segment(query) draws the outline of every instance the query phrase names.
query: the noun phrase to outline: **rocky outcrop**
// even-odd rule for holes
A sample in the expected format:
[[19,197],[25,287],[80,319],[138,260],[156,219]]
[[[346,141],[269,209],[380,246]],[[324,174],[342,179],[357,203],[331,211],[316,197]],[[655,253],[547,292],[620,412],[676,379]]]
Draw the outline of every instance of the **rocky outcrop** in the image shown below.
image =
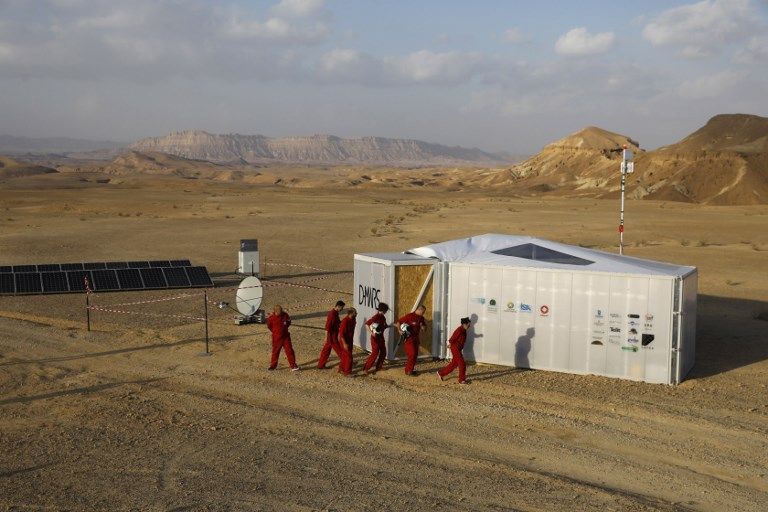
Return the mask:
[[476,149],[443,146],[410,139],[392,139],[376,137],[367,137],[348,139],[327,135],[317,135],[306,137],[271,138],[259,135],[213,134],[202,131],[185,131],[173,133],[167,136],[142,139],[131,145],[131,149],[143,152],[160,152],[188,158],[218,162],[244,161],[250,163],[265,163],[274,162],[320,164],[354,164],[399,166],[478,165],[499,165],[505,161],[502,157]]

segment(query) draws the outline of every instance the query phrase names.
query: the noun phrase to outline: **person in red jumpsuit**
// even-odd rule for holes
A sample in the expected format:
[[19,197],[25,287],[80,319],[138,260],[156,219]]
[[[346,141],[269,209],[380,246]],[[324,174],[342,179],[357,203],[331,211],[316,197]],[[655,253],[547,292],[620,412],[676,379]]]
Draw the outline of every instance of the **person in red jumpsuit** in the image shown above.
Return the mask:
[[266,324],[272,335],[272,344],[271,361],[268,370],[273,370],[277,367],[280,350],[285,349],[285,354],[292,371],[300,370],[295,361],[295,354],[292,345],[289,329],[291,322],[290,316],[284,311],[280,305],[276,305],[273,309],[273,313],[268,318]]
[[386,345],[383,333],[388,327],[385,315],[390,307],[385,303],[381,302],[377,307],[377,313],[365,322],[370,334],[370,342],[371,352],[364,365],[364,370],[367,374],[375,364],[375,370],[380,371],[386,358]]
[[426,321],[423,316],[426,310],[425,305],[419,305],[416,310],[400,318],[396,324],[405,338],[404,344],[407,360],[405,367],[405,374],[411,376],[416,376],[414,370],[418,354],[419,346],[419,333],[426,328]]
[[355,308],[350,307],[346,311],[346,316],[341,320],[338,337],[341,357],[341,363],[338,371],[346,376],[351,376],[353,361],[353,344],[357,313]]
[[458,367],[459,373],[459,384],[467,384],[466,377],[466,367],[462,352],[467,336],[467,331],[472,323],[468,317],[463,317],[460,326],[456,328],[449,340],[449,344],[452,356],[450,363],[440,370],[437,373],[441,381],[454,370]]
[[340,349],[338,343],[338,337],[340,322],[339,312],[344,308],[345,304],[342,300],[338,300],[335,305],[328,313],[325,326],[326,336],[325,342],[319,356],[317,369],[327,369],[326,365],[332,349],[341,360]]

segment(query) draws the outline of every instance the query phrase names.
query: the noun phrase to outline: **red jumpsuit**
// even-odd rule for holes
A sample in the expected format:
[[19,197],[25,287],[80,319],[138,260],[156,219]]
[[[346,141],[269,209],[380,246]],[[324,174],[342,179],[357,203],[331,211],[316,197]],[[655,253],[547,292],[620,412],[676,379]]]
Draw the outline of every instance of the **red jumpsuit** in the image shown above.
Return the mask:
[[466,367],[462,352],[467,336],[467,332],[463,326],[459,326],[453,333],[449,340],[452,359],[447,365],[438,372],[442,378],[450,374],[455,369],[458,367],[459,371],[459,382],[466,382]]
[[339,313],[335,308],[328,312],[325,326],[326,336],[325,342],[320,354],[317,367],[322,370],[325,366],[332,350],[333,350],[341,360],[341,354],[338,342],[338,335],[340,323]]
[[385,315],[379,312],[364,323],[368,326],[374,324],[378,324],[378,334],[371,334],[370,339],[371,352],[364,366],[364,371],[368,372],[375,362],[377,371],[381,369],[386,358],[386,345],[383,333],[387,327]]
[[341,361],[339,368],[339,372],[350,376],[353,364],[353,343],[356,320],[354,317],[346,316],[341,320],[338,337]]
[[400,325],[407,324],[409,327],[409,334],[404,343],[404,348],[406,353],[407,359],[405,370],[406,375],[410,375],[414,370],[418,354],[419,346],[419,334],[422,326],[426,326],[426,321],[423,316],[417,315],[414,311],[397,320]]
[[292,369],[297,367],[295,360],[295,356],[291,341],[289,330],[291,323],[290,317],[284,310],[280,315],[272,314],[268,317],[266,324],[272,335],[272,347],[270,369],[276,369],[280,352],[284,348],[289,365]]

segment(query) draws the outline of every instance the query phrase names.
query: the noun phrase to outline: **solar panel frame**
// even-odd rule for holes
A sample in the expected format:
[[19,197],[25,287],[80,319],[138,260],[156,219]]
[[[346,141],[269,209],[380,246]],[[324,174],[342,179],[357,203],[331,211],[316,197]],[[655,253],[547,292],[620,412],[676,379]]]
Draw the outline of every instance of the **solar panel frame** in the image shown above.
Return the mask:
[[213,283],[206,267],[202,266],[191,266],[184,268],[190,281],[191,287],[213,287]]
[[104,262],[91,262],[87,263],[83,263],[83,268],[86,270],[101,270],[106,269],[106,263]]
[[61,271],[61,265],[59,264],[38,264],[37,266],[36,264],[37,270],[37,271],[42,272],[54,272]]
[[128,269],[119,269],[115,270],[120,286],[120,290],[140,290],[145,288],[144,283],[141,277],[140,269],[126,268]]
[[163,268],[162,270],[165,277],[167,283],[169,287],[176,287],[180,288],[185,287],[190,287],[190,281],[185,271],[184,267],[170,267],[168,268]]
[[171,267],[171,264],[169,260],[156,260],[152,261],[149,261],[149,266],[153,268],[162,268]]
[[145,289],[157,289],[168,288],[168,286],[161,268],[141,268],[140,271],[142,279]]
[[15,281],[13,273],[0,273],[0,294],[15,294]]
[[42,287],[40,273],[36,272],[23,272],[19,273],[14,273],[14,276],[16,288],[16,294],[38,294],[42,293]]
[[190,260],[186,259],[188,260],[170,260],[170,263],[172,267],[188,267],[192,266]]
[[150,266],[148,261],[129,261],[128,263],[128,267],[131,268],[149,268]]
[[128,263],[124,261],[120,262],[106,262],[106,268],[115,270],[118,269],[123,269],[128,268]]
[[70,292],[85,292],[84,277],[88,277],[89,282],[91,287],[93,286],[93,277],[91,271],[83,270],[75,270],[71,271],[67,271],[67,279],[69,286]]
[[13,273],[30,273],[37,272],[37,265],[13,265],[12,269]]
[[13,270],[12,266],[0,266],[0,273],[12,273],[13,271]]
[[42,272],[40,273],[42,284],[42,293],[69,293],[69,287],[66,272],[60,271],[55,271],[53,272]]
[[64,264],[60,264],[61,270],[64,271],[70,271],[83,270],[83,263],[62,263]]
[[120,290],[120,284],[114,270],[101,269],[92,271],[93,279],[93,289],[98,292],[107,291],[115,291]]

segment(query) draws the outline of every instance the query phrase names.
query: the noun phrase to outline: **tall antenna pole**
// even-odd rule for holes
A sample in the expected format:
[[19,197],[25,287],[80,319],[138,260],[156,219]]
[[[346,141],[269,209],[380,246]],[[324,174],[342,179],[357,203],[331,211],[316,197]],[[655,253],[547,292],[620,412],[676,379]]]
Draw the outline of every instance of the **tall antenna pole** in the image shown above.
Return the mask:
[[623,256],[624,236],[624,222],[625,200],[625,187],[627,174],[631,174],[633,171],[633,155],[632,151],[628,149],[628,144],[623,144],[622,159],[620,170],[621,174],[621,192],[620,213],[619,236],[619,254]]

